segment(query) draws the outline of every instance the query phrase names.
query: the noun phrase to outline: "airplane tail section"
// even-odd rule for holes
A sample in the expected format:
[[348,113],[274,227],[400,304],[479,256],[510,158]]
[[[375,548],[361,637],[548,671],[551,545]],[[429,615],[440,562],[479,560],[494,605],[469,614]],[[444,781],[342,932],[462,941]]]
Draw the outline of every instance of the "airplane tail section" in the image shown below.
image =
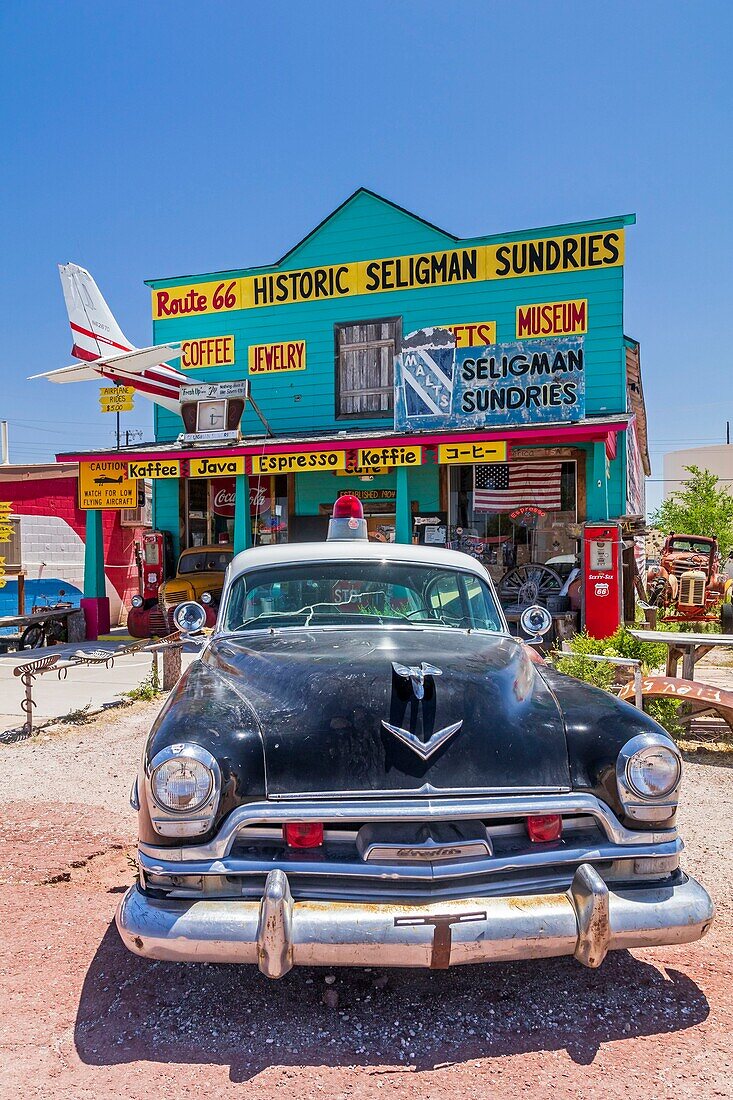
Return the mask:
[[92,276],[84,268],[72,263],[58,266],[73,339],[72,356],[88,362],[132,350],[133,346],[124,335]]

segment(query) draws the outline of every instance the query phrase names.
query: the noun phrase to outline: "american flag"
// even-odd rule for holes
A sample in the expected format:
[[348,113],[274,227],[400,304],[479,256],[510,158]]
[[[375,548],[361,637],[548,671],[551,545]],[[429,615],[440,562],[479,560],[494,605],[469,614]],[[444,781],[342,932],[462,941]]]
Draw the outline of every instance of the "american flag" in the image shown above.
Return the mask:
[[474,466],[474,510],[480,512],[502,513],[529,506],[535,506],[547,510],[556,510],[561,508],[561,485],[562,463],[537,461],[529,463],[493,463]]

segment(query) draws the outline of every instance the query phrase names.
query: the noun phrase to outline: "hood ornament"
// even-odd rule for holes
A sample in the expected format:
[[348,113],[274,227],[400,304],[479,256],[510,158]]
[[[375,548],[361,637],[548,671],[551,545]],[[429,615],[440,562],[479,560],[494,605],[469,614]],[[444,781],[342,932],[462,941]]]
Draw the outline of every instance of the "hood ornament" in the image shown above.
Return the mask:
[[421,662],[420,666],[407,666],[399,663],[393,662],[392,667],[396,675],[404,679],[410,679],[416,699],[422,699],[424,696],[424,681],[426,676],[436,677],[442,675],[442,670],[425,662]]
[[463,723],[461,720],[435,732],[426,742],[422,742],[416,735],[405,729],[382,720],[382,726],[418,755],[425,762],[440,748],[460,729]]

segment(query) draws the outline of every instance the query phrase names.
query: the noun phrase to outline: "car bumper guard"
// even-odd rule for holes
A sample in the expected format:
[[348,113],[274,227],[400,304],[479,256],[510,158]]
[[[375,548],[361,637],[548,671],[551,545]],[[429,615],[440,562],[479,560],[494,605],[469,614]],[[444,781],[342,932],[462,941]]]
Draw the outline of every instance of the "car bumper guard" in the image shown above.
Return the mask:
[[234,899],[181,901],[152,899],[133,885],[117,910],[117,927],[126,946],[135,954],[159,960],[257,964],[264,975],[279,979],[294,966],[408,966],[441,969],[460,964],[572,955],[586,967],[599,967],[609,950],[692,942],[706,933],[713,919],[714,906],[706,890],[691,877],[678,884],[611,890],[591,864],[578,867],[568,892],[459,900],[425,905],[293,901],[286,873],[276,868],[268,874],[261,902]]

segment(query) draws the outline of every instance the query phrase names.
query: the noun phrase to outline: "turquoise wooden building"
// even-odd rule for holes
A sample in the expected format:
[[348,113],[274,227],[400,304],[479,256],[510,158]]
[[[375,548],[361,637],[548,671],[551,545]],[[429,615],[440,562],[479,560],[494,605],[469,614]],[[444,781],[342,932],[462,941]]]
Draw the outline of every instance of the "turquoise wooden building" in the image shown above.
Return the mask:
[[[497,579],[509,566],[530,560],[549,561],[574,554],[579,525],[585,520],[610,519],[643,511],[643,475],[649,472],[638,344],[624,335],[623,308],[625,237],[632,215],[461,239],[366,189],[359,189],[278,260],[267,265],[152,279],[153,342],[183,341],[181,368],[196,383],[247,382],[258,411],[248,403],[234,438],[206,438],[206,423],[197,424],[199,440],[168,407],[155,406],[155,441],[128,450],[131,475],[154,475],[154,527],[171,532],[176,548],[231,541],[236,549],[259,543],[322,538],[334,499],[346,490],[361,496],[372,539],[425,540],[464,547],[482,558]],[[464,409],[511,384],[520,412],[495,404],[478,419]],[[562,386],[571,376],[548,374],[558,355],[580,359],[567,403]],[[453,349],[424,350],[432,329],[452,333]],[[463,406],[441,421],[446,401],[456,400],[460,382]],[[483,371],[479,398],[464,396],[470,380]],[[212,433],[221,428],[215,403],[210,409]],[[510,376],[521,360],[528,373]],[[169,472],[157,477],[154,461]]]

